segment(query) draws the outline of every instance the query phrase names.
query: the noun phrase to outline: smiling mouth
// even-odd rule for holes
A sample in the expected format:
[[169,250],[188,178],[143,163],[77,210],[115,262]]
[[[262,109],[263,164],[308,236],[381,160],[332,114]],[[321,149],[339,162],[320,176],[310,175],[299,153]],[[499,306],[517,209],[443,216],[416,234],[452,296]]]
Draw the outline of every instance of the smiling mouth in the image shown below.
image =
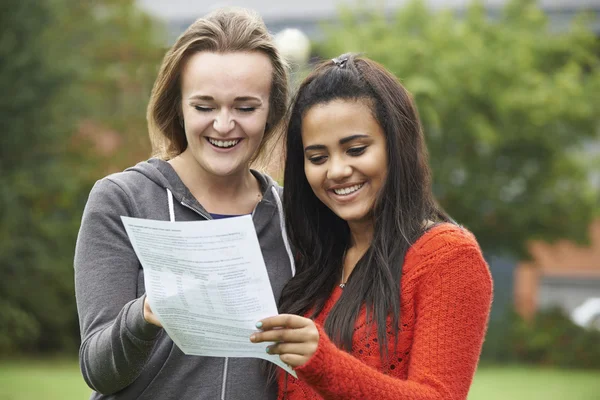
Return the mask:
[[344,188],[332,189],[335,194],[339,196],[346,196],[351,194],[357,191],[364,186],[364,182],[360,184],[358,184]]
[[228,140],[218,140],[208,137],[207,136],[207,141],[211,144],[216,147],[227,149],[227,148],[231,148],[237,145],[241,140],[242,139]]

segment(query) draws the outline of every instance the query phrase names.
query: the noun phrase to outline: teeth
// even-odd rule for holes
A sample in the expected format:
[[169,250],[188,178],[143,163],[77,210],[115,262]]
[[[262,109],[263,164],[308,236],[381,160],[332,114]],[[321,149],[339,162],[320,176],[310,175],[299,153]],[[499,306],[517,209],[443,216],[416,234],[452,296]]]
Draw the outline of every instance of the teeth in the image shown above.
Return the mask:
[[232,140],[228,141],[216,140],[212,138],[208,138],[208,141],[212,144],[218,147],[226,148],[235,146],[240,140]]
[[334,192],[338,195],[347,195],[352,193],[356,191],[362,187],[364,185],[362,184],[358,184],[350,187],[338,189],[334,189]]

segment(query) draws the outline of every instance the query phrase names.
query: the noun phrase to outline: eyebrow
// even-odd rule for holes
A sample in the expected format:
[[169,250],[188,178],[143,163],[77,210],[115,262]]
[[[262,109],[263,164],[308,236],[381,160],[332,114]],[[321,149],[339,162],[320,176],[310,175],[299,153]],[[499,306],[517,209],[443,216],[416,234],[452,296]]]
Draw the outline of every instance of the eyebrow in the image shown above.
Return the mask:
[[322,145],[309,145],[311,146],[306,146],[304,149],[305,152],[312,150],[321,150],[326,149],[326,146]]
[[339,140],[339,144],[342,145],[354,140],[359,139],[367,138],[369,137],[368,135],[360,134],[355,134],[357,135],[352,135],[341,139]]
[[[256,101],[260,102],[262,103],[261,99],[257,97],[251,96],[239,96],[234,99],[234,102]],[[205,95],[194,95],[189,97],[190,100],[213,101],[214,101],[214,97]]]
[[[357,139],[369,138],[369,136],[368,135],[360,134],[355,134],[357,135],[353,135],[346,137],[345,137],[339,140],[339,144],[342,145]],[[322,150],[326,148],[326,146],[317,144],[319,145],[311,145],[304,148],[304,151],[317,150]]]

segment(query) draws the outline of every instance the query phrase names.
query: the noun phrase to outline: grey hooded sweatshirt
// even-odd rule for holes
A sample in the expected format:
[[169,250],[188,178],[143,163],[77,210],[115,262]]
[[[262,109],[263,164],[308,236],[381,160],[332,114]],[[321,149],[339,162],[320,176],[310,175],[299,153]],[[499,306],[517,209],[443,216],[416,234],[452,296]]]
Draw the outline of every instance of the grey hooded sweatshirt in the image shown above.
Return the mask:
[[[156,159],[150,159],[120,173],[114,174],[98,181],[92,190],[85,208],[77,241],[74,264],[75,270],[75,286],[81,333],[80,364],[84,379],[93,390],[91,399],[195,399],[275,399],[277,394],[276,383],[267,385],[267,378],[261,361],[253,358],[227,358],[187,356],[173,343],[163,329],[147,323],[143,317],[144,287],[144,272],[135,254],[119,216],[128,216],[147,219],[187,221],[212,219],[210,214],[197,202],[168,162]],[[278,301],[283,287],[293,274],[293,260],[285,237],[280,196],[282,190],[268,176],[252,171],[260,183],[263,196],[253,213],[253,220],[276,301]]]

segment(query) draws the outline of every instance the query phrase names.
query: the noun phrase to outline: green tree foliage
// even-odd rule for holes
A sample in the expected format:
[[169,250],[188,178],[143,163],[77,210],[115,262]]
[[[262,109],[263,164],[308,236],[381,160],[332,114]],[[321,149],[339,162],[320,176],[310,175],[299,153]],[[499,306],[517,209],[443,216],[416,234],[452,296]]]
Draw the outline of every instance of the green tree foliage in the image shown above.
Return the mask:
[[[137,8],[135,0],[110,0],[74,2],[66,0],[53,0],[58,17],[57,28],[52,33],[52,41],[59,44],[54,52],[68,62],[73,78],[77,80],[76,90],[74,94],[77,98],[78,128],[84,138],[91,139],[96,146],[88,149],[97,156],[98,148],[102,154],[111,156],[100,160],[92,174],[96,178],[104,172],[119,170],[149,156],[150,150],[145,117],[147,103],[160,61],[166,49],[166,32],[164,27]],[[109,133],[108,137],[117,143],[113,150],[102,150],[100,138],[102,132]],[[86,151],[85,146],[77,149],[79,154]]]
[[[48,8],[34,1],[9,0],[2,3],[0,14],[0,105],[0,118],[3,127],[0,157],[0,350],[7,351],[17,346],[26,346],[43,338],[42,326],[66,325],[61,310],[67,303],[63,300],[69,285],[61,281],[61,275],[56,268],[57,263],[69,261],[56,251],[68,222],[62,215],[65,210],[59,206],[70,179],[62,173],[60,166],[60,142],[67,141],[72,121],[67,117],[61,121],[56,118],[57,100],[62,90],[69,90],[68,77],[60,66],[54,64],[46,51],[45,27],[52,19],[52,13]],[[47,289],[48,285],[54,285],[52,295]]]
[[[78,330],[73,287],[73,251],[82,210],[91,185],[103,172],[126,166],[125,154],[139,159],[148,155],[145,122],[145,107],[163,47],[161,27],[136,9],[134,0],[107,0],[74,2],[67,0],[3,0],[0,5],[0,118],[2,129],[0,152],[0,354],[28,351],[53,351],[77,348]],[[109,153],[100,151],[105,132],[112,133],[118,146]]]
[[522,255],[526,240],[533,238],[553,239],[558,237],[583,238],[598,202],[597,193],[590,187],[589,172],[592,154],[582,150],[585,143],[597,142],[600,118],[600,69],[598,42],[583,20],[575,21],[568,31],[554,29],[545,14],[530,0],[513,0],[492,15],[476,2],[459,14],[431,11],[420,1],[413,1],[394,14],[365,9],[342,11],[339,24],[326,27],[324,39],[318,46],[320,54],[328,58],[350,51],[362,53],[380,62],[392,71],[414,95],[424,124],[434,178],[434,190],[439,201],[452,216],[475,233],[485,249]]

